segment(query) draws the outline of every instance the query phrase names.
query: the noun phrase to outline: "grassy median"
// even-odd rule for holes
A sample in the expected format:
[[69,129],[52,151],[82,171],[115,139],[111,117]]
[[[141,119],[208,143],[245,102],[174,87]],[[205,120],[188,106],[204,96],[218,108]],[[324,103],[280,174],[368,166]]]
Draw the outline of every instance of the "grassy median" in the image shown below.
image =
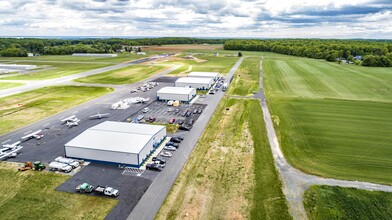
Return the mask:
[[182,219],[186,216],[191,219],[290,219],[285,199],[281,189],[281,183],[275,168],[267,138],[264,124],[262,111],[258,100],[247,100],[223,98],[187,163],[177,179],[159,212],[156,219]]
[[235,74],[234,78],[227,92],[229,95],[252,96],[254,92],[258,92],[259,88],[260,80],[260,57],[250,57],[245,59],[244,59],[240,66],[237,70]]
[[4,82],[0,82],[0,90],[3,90],[11,88],[21,86],[25,84],[23,83],[14,83]]
[[98,87],[72,86],[54,86],[50,87],[46,87],[18,94],[0,98],[0,135],[5,133],[35,122],[59,112],[87,101],[99,97],[114,90],[110,88]]
[[46,172],[30,171],[21,172],[17,171],[18,165],[0,162],[0,207],[1,219],[92,219],[104,219],[105,217],[117,203],[117,200],[93,196],[75,194],[55,191],[56,187],[66,181],[70,176]]

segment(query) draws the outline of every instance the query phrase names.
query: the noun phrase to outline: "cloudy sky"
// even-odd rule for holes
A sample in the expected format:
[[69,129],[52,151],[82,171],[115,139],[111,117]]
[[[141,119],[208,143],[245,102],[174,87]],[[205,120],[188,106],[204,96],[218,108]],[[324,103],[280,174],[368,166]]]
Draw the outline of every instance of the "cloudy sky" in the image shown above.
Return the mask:
[[313,38],[317,37],[326,38],[381,38],[392,39],[392,0],[269,0],[155,0],[12,0],[6,1],[0,0],[0,36],[178,36],[201,37],[258,37],[289,38],[298,37]]

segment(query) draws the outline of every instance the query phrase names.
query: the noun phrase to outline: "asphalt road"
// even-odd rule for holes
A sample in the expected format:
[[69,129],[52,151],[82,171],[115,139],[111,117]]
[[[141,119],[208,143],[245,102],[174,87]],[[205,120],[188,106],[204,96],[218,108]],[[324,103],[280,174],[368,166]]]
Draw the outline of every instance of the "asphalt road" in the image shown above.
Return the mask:
[[340,180],[329,178],[324,178],[304,173],[291,166],[286,160],[281,150],[268,107],[263,87],[263,76],[262,63],[260,63],[260,91],[255,97],[261,99],[260,103],[263,110],[264,119],[266,126],[267,134],[276,166],[283,182],[283,192],[285,195],[288,202],[290,212],[294,219],[302,220],[307,218],[306,212],[303,205],[303,193],[312,185],[325,185],[357,188],[359,189],[370,190],[392,192],[392,186],[389,186],[364,182]]
[[[200,137],[202,134],[217,106],[225,93],[220,90],[214,95],[208,95],[203,102],[206,101],[208,104],[203,113],[195,123],[191,131],[184,135],[184,140],[181,144],[179,149],[174,153],[172,158],[170,159],[171,163],[166,165],[162,172],[157,176],[127,219],[132,220],[150,220],[154,218],[163,203],[176,179],[183,167]],[[225,79],[225,83],[229,83],[235,72],[245,57],[238,60],[227,75]]]
[[48,80],[42,80],[34,82],[28,81],[23,81],[27,83],[28,84],[21,86],[12,88],[4,90],[0,90],[0,98],[3,97],[31,90],[36,89],[43,87],[56,85],[65,83],[80,78],[105,72],[108,71],[117,69],[125,67],[132,65],[150,61],[156,59],[151,57],[146,57],[148,58],[144,58],[132,61],[126,62],[111,66],[105,67],[84,72],[67,76],[57,78]]

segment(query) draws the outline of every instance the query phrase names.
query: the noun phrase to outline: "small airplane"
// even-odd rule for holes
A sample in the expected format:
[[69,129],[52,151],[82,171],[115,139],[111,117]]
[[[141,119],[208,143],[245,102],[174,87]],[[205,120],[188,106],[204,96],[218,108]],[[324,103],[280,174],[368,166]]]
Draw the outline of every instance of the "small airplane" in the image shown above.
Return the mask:
[[76,116],[77,115],[73,115],[69,117],[61,120],[61,121],[64,125],[65,122],[67,126],[70,127],[76,126],[78,125],[80,121]]
[[98,114],[89,116],[90,119],[101,119],[105,117],[109,117],[110,113],[106,113],[100,114],[98,111]]
[[144,103],[149,101],[151,99],[149,98],[137,98],[136,101],[138,103]]
[[7,144],[2,146],[4,147],[0,148],[0,159],[8,158],[12,157],[16,157],[18,151],[22,149],[23,147],[18,145],[22,142],[20,141],[19,141],[12,144]]
[[42,130],[38,130],[38,131],[28,134],[27,135],[22,137],[21,139],[24,140],[28,140],[32,138],[37,138],[35,139],[39,140],[43,137]]

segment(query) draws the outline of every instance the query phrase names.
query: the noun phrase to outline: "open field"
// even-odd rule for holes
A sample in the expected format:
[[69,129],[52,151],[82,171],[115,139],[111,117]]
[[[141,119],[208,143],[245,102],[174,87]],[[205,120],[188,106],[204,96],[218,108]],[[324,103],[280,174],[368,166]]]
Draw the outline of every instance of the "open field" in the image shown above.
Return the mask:
[[305,58],[293,58],[287,59],[287,56],[275,58],[268,58],[263,61],[263,69],[266,73],[265,81],[265,85],[267,89],[267,96],[272,97],[276,96],[293,97],[324,98],[359,100],[384,101],[392,101],[392,68],[374,68],[351,65],[332,63],[324,61]]
[[113,89],[109,88],[99,87],[69,86],[55,86],[51,87],[46,87],[18,94],[0,98],[0,135],[37,121],[54,114],[62,111],[71,107],[111,92]]
[[305,172],[327,177],[375,182],[385,184],[392,184],[391,172],[392,162],[392,146],[390,136],[392,129],[392,79],[391,68],[369,68],[351,65],[343,65],[305,58],[291,58],[289,59],[276,57],[268,58],[263,62],[265,75],[265,85],[273,118],[285,156],[293,166]]
[[29,62],[34,62],[38,65],[40,65],[40,62],[49,61],[58,61],[91,62],[98,62],[119,63],[124,62],[136,59],[141,58],[151,55],[156,54],[156,52],[146,52],[147,54],[146,56],[144,55],[139,55],[128,53],[119,53],[117,57],[80,57],[68,55],[43,55],[35,57],[0,57],[0,61],[1,63],[5,61],[9,62],[11,61],[16,63]]
[[160,63],[167,65],[181,65],[183,66],[170,73],[172,75],[185,75],[190,72],[196,71],[219,72],[224,75],[228,73],[231,68],[235,63],[238,59],[238,57],[216,57],[212,54],[206,55],[193,55],[197,60],[189,60],[182,58],[183,54],[179,55],[181,56],[172,57],[165,61]]
[[50,62],[46,63],[38,63],[40,64],[29,62],[23,62],[23,64],[33,64],[33,65],[37,64],[38,66],[44,68],[40,71],[27,74],[23,74],[1,78],[0,79],[9,80],[42,80],[56,78],[66,76],[83,72],[104,67],[111,65],[109,64],[92,64],[70,63],[54,63]]
[[151,77],[166,68],[164,66],[142,65],[134,65],[98,74],[77,79],[74,81],[85,83],[113,84],[115,85],[120,84],[131,84],[142,80]]
[[258,100],[246,100],[223,98],[187,163],[177,179],[159,212],[156,219],[182,219],[186,216],[191,219],[290,219],[285,199],[281,190],[281,183],[274,165],[273,160],[265,131],[264,123],[260,105]]
[[327,186],[313,186],[305,192],[305,199],[304,203],[309,219],[327,220],[334,219],[374,219],[383,220],[392,219],[392,194],[384,192],[360,190],[351,188],[346,188]]
[[70,176],[46,172],[33,171],[17,172],[17,165],[3,162],[0,165],[0,174],[1,178],[0,185],[0,211],[2,219],[103,219],[117,203],[117,200],[95,196],[80,195],[55,191],[56,187],[68,179]]
[[252,92],[254,91],[258,92],[259,88],[260,80],[260,58],[254,57],[250,57],[245,59],[238,69],[230,86],[227,93],[230,95],[237,95],[244,96],[253,95]]
[[0,80],[0,90],[8,89],[11,88],[21,86],[25,84],[23,83],[17,83],[1,82]]

